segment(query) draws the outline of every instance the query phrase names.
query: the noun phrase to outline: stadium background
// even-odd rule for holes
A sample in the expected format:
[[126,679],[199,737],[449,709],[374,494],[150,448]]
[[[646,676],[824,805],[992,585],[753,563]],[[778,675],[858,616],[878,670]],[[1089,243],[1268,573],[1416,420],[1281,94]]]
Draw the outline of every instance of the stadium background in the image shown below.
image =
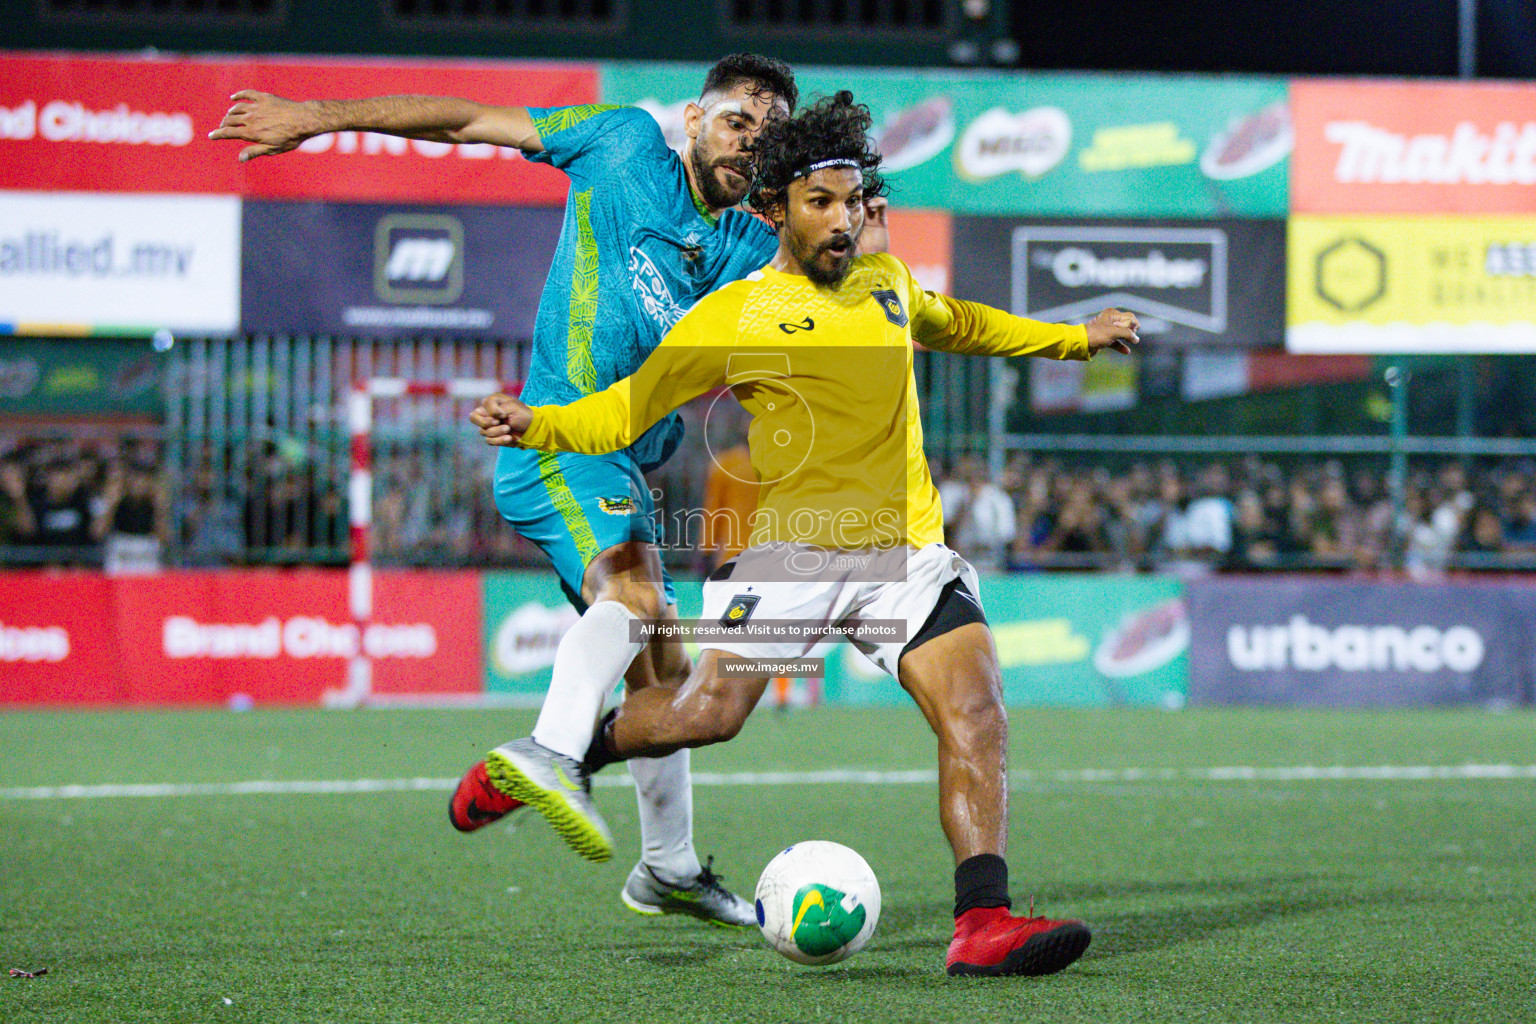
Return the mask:
[[[0,701],[17,704],[314,703],[341,685],[360,644],[348,603],[348,389],[366,378],[518,380],[564,192],[561,175],[504,154],[344,133],[248,166],[203,137],[242,85],[303,97],[426,91],[529,104],[643,103],[671,130],[709,54],[750,45],[796,59],[805,93],[851,85],[875,110],[893,181],[893,247],[931,287],[1050,320],[1118,303],[1143,313],[1145,345],[1133,359],[1065,366],[917,357],[931,463],[954,495],[985,479],[1011,510],[1012,539],[972,527],[953,541],[993,571],[986,585],[1012,704],[1529,704],[1536,675],[1536,603],[1524,573],[1536,567],[1536,369],[1536,176],[1529,16],[1515,5],[1482,3],[1474,46],[1451,3],[1382,16],[1361,48],[1362,14],[1346,4],[1276,35],[1284,5],[1229,11],[1152,57],[1125,21],[983,4],[697,5],[695,33],[668,33],[649,3],[390,4],[376,10],[254,0],[221,4],[7,2],[15,49],[0,57],[0,611]],[[376,605],[365,644],[379,701],[534,702],[569,612],[532,551],[501,526],[487,497],[491,459],[464,427],[466,401],[431,395],[374,401],[371,513]],[[901,692],[849,651],[835,652],[821,694],[828,702],[897,703]],[[671,518],[699,507],[710,460],[697,442],[655,476]],[[667,554],[676,573],[697,573],[703,560],[685,536]],[[1318,77],[1286,71],[1479,76],[1486,80]]]
[[[673,0],[0,0],[0,827],[0,1019],[31,1024],[308,1024],[716,1021],[1483,1022],[1530,1021],[1536,905],[1531,598],[1531,217],[1529,161],[1536,15],[1520,0],[1255,1],[1057,2]],[[1022,539],[977,547],[1011,701],[1009,866],[1015,905],[1088,920],[1095,938],[1083,960],[1058,976],[961,985],[943,975],[954,862],[938,831],[932,733],[890,685],[835,657],[820,709],[754,715],[739,738],[693,755],[698,847],[740,892],[786,842],[829,837],[858,848],[879,875],[886,903],[870,949],[835,969],[798,969],[749,934],[630,916],[614,898],[631,862],[580,863],[543,824],[518,815],[467,838],[446,827],[443,808],[465,765],[533,724],[532,710],[448,705],[534,700],[569,610],[488,507],[485,449],[462,428],[466,404],[433,394],[373,401],[374,702],[433,706],[324,710],[350,669],[348,388],[355,379],[516,379],[562,185],[516,160],[355,137],[242,168],[230,147],[200,141],[242,84],[298,95],[360,95],[417,88],[516,103],[687,98],[705,61],[744,47],[782,54],[818,89],[851,81],[913,163],[895,174],[897,250],[936,287],[1035,312],[1104,297],[1056,279],[1060,248],[1087,249],[1202,284],[1127,303],[1164,321],[1114,374],[1034,376],[1032,367],[917,356],[935,472],[998,480]],[[1417,175],[1459,134],[1501,166],[1438,168],[1443,185],[1340,180],[1328,123],[1371,127],[1376,144],[1416,136]],[[628,775],[605,771],[593,794],[626,851],[638,835]],[[707,478],[707,461],[686,452],[658,482],[682,506]],[[1236,521],[1227,555],[1190,544],[1191,518],[1221,524]],[[21,527],[18,502],[46,511],[50,543]],[[1339,349],[1291,352],[1286,343],[1320,335]],[[1225,266],[1225,327],[1212,277]]]

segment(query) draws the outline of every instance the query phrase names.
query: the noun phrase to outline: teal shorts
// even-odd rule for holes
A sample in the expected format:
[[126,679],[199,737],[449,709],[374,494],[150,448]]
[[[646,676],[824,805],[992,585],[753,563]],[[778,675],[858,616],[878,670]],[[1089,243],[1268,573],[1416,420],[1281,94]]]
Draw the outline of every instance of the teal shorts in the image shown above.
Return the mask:
[[[580,595],[586,567],[603,551],[630,540],[655,544],[654,499],[637,464],[624,452],[596,455],[564,453],[552,454],[518,448],[502,448],[499,454],[494,478],[494,499],[499,512],[517,532],[535,544],[551,559],[567,597],[580,613],[588,607]],[[663,566],[663,583],[668,604],[677,602],[673,582]]]

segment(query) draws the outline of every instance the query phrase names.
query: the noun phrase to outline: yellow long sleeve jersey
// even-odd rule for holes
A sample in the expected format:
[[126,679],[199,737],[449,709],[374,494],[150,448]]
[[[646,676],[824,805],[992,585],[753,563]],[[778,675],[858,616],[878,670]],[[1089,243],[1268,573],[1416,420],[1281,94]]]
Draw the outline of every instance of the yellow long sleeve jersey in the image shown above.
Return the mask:
[[883,253],[859,256],[837,288],[818,287],[807,278],[764,269],[707,295],[675,326],[634,375],[566,406],[538,406],[521,444],[532,449],[599,454],[624,448],[666,413],[717,387],[728,387],[752,417],[748,443],[761,490],[750,542],[789,541],[841,549],[924,545],[943,540],[942,508],[925,459],[913,366],[912,341],[946,352],[1090,359],[1085,327],[1042,323],[922,290],[902,261]]

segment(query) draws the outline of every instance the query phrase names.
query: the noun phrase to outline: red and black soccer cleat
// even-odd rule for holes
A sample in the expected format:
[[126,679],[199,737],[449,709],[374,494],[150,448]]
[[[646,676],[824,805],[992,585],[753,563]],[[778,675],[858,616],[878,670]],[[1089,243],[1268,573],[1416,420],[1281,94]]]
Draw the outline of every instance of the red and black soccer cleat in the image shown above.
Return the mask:
[[502,818],[507,814],[526,805],[521,801],[503,794],[489,781],[484,760],[471,767],[461,779],[450,801],[449,818],[454,828],[462,832],[473,832]]
[[951,976],[1043,975],[1060,971],[1078,959],[1088,947],[1092,936],[1089,929],[1078,920],[1050,920],[1044,917],[1018,917],[1010,915],[1006,907],[972,908],[957,919],[955,933],[946,957],[947,973]]

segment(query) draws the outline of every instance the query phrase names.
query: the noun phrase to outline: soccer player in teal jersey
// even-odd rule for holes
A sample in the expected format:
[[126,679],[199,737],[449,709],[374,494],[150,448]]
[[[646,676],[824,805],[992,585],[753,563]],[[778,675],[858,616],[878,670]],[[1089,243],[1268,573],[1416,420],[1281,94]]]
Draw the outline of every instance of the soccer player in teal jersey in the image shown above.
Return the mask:
[[[564,226],[539,308],[530,373],[522,394],[529,402],[564,404],[601,390],[634,372],[681,316],[704,294],[765,265],[778,247],[773,231],[738,209],[753,173],[751,143],[768,119],[792,113],[797,96],[792,71],[780,61],[741,53],[717,62],[684,118],[689,142],[681,158],[667,147],[653,118],[639,108],[592,105],[549,109],[491,106],[449,97],[399,96],[350,101],[295,101],[244,89],[211,138],[244,141],[241,160],[286,152],[316,134],[357,129],[446,142],[511,145],[566,172],[571,179]],[[583,616],[558,647],[550,691],[532,736],[558,755],[577,760],[586,751],[601,704],[621,677],[632,687],[679,685],[690,673],[689,659],[680,645],[631,641],[630,625],[638,620],[676,618],[675,597],[655,547],[652,498],[642,474],[665,460],[681,440],[681,421],[667,417],[623,451],[597,456],[506,449],[499,455],[495,487],[498,508],[513,526],[549,554],[568,596]],[[682,912],[737,926],[753,922],[751,906],[726,890],[694,853],[688,751],[629,763],[639,794],[643,853],[620,895],[627,906],[643,914]],[[450,818],[463,832],[479,828],[518,806],[490,785],[482,762],[468,771],[451,801]],[[489,402],[475,413],[482,426],[497,418]]]

